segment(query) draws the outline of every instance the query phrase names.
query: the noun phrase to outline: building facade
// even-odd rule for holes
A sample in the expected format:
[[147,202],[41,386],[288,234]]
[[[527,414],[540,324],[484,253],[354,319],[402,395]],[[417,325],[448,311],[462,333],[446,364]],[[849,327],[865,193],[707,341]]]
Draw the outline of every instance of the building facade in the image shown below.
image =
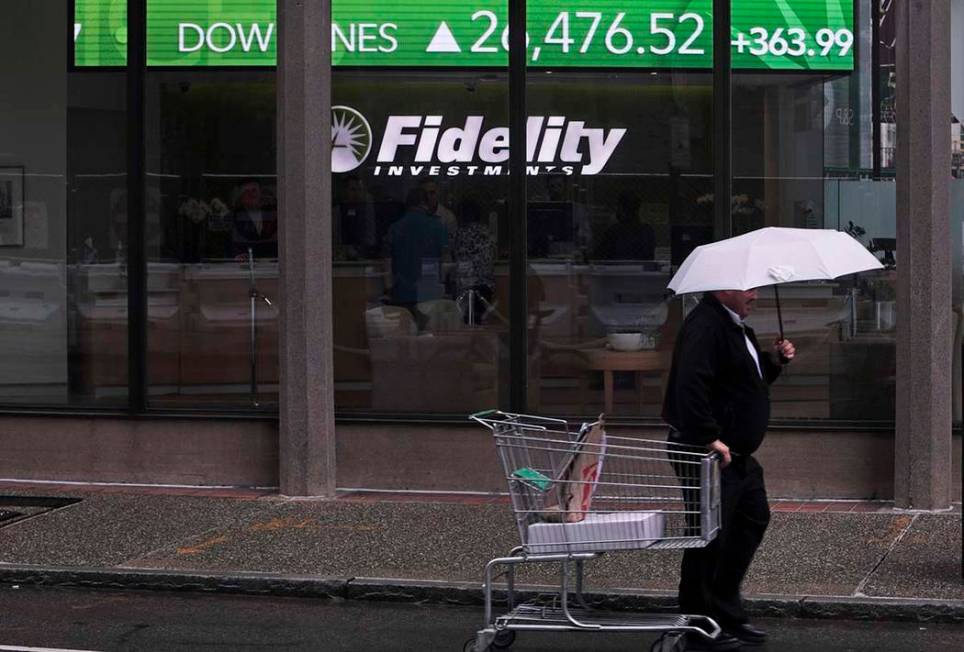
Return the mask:
[[[762,453],[776,496],[896,499],[901,506],[937,509],[960,493],[961,380],[964,189],[960,161],[964,76],[950,54],[964,47],[964,4],[869,0],[586,2],[479,0],[473,5],[436,0],[410,5],[372,0],[187,2],[180,0],[16,0],[4,3],[0,159],[0,477],[34,480],[277,486],[288,494],[330,494],[336,488],[499,491],[502,484],[488,436],[467,423],[467,414],[493,407],[580,420],[605,412],[612,426],[663,436],[660,407],[670,351],[688,303],[664,290],[676,266],[697,245],[766,226],[837,229],[851,234],[884,263],[882,272],[781,288],[784,328],[801,355],[772,389],[773,425]],[[750,321],[763,339],[778,336],[776,304],[765,289]]]

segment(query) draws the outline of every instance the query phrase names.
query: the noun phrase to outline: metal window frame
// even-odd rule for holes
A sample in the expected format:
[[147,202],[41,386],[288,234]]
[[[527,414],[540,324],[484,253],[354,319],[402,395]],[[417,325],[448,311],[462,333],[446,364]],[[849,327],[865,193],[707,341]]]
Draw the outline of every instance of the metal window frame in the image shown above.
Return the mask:
[[714,205],[714,235],[717,240],[732,236],[732,216],[730,208],[732,193],[732,103],[731,0],[713,0],[713,113]]
[[146,86],[146,0],[127,0],[128,42],[127,69],[128,201],[127,249],[128,253],[128,411],[132,416],[146,412],[147,404],[147,274],[145,232],[146,164],[145,92]]
[[509,300],[510,339],[509,344],[509,410],[519,413],[527,413],[528,365],[527,229],[526,129],[527,109],[527,91],[526,28],[527,0],[509,0],[509,81],[508,96],[509,108],[509,202],[508,206],[510,253]]
[[881,148],[882,144],[881,126],[880,87],[880,21],[881,17],[880,6],[880,0],[871,0],[871,85],[872,153],[872,179],[880,181],[882,172]]

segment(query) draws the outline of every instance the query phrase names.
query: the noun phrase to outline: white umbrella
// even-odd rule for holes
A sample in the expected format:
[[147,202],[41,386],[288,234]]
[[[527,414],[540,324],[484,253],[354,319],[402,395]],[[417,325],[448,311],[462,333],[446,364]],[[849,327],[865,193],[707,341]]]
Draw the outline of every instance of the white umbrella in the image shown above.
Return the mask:
[[[854,238],[844,232],[829,230],[767,227],[735,237],[698,247],[686,258],[667,287],[678,294],[723,290],[747,290],[780,283],[815,280],[828,280],[849,274],[883,268],[882,264]],[[782,318],[777,292],[777,304],[781,335],[783,336]]]

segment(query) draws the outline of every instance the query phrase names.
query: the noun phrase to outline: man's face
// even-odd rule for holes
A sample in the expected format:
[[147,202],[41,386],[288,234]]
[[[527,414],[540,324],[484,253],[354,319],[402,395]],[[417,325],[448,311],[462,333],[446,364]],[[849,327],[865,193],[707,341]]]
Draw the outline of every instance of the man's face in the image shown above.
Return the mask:
[[428,212],[433,213],[437,210],[439,203],[439,199],[438,186],[433,182],[427,182],[422,186],[425,191],[428,199]]
[[758,297],[758,291],[755,289],[745,291],[729,290],[715,293],[720,302],[735,313],[742,319],[745,319],[751,312]]
[[242,187],[240,195],[240,201],[242,206],[247,209],[255,209],[260,208],[261,200],[261,193],[260,188],[257,184],[249,183]]

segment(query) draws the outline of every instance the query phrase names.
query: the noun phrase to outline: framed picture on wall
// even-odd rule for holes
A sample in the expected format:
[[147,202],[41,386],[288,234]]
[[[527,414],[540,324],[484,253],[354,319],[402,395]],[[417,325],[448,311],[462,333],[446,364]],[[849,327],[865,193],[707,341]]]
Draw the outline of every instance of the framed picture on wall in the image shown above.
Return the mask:
[[23,216],[24,202],[24,166],[0,166],[0,246],[24,246]]

